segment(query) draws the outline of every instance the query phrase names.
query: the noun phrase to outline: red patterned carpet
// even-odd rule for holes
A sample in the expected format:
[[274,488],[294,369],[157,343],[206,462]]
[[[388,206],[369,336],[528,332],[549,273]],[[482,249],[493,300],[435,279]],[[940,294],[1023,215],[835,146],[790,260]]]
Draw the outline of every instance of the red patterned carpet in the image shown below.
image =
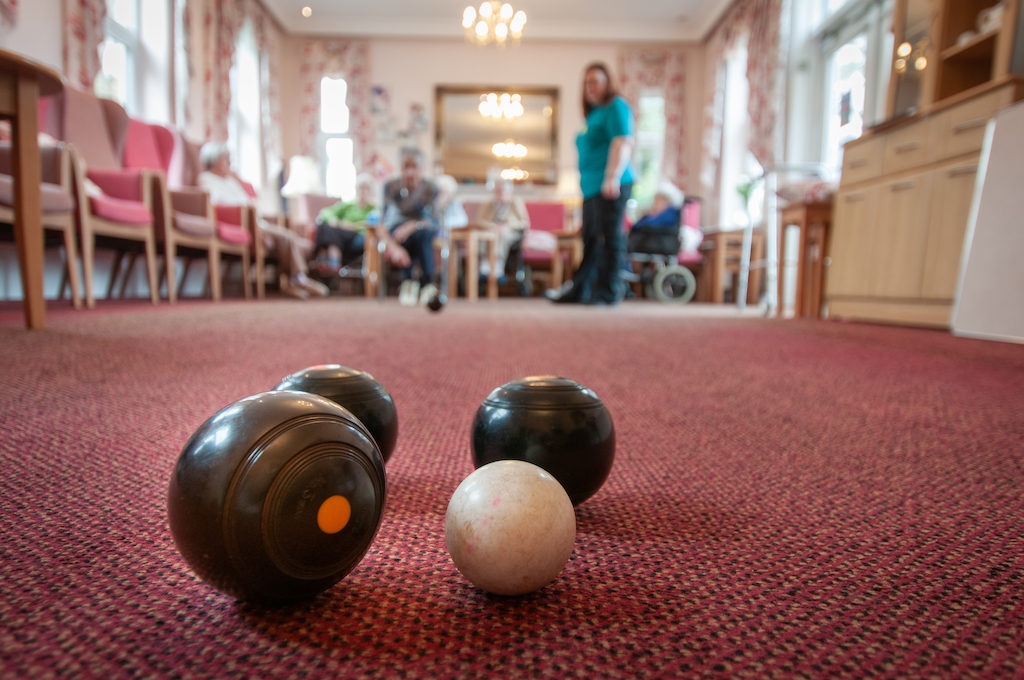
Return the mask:
[[[135,305],[50,313],[46,332],[26,333],[14,313],[0,320],[0,676],[7,678],[233,677],[814,678],[1021,678],[1024,671],[1024,347],[956,338],[944,332],[841,323],[768,320],[636,302],[614,309],[562,308],[538,300],[452,305],[439,314],[370,301],[337,298],[307,303],[281,301]],[[216,410],[309,365],[334,362],[367,370],[389,389],[399,409],[400,439],[388,467],[389,494],[383,522],[369,553],[347,578],[309,603],[272,610],[239,603],[199,582],[179,556],[168,530],[165,503],[170,472],[188,435]],[[482,398],[508,380],[533,374],[562,374],[593,388],[612,412],[619,442],[612,474],[600,492],[578,508],[576,549],[560,578],[541,591],[517,599],[486,596],[461,578],[444,548],[443,519],[449,496],[470,470],[470,422]]]

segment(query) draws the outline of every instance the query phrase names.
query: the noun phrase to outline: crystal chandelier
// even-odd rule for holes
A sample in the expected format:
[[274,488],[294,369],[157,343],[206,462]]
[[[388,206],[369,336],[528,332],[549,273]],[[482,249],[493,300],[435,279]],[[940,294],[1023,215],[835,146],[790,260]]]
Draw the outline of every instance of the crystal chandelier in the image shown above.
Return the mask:
[[498,45],[505,45],[509,40],[518,41],[521,37],[527,18],[525,11],[515,11],[509,3],[502,3],[496,0],[484,0],[477,9],[472,6],[467,6],[464,11],[462,24],[466,32],[467,39],[482,45],[494,43]]

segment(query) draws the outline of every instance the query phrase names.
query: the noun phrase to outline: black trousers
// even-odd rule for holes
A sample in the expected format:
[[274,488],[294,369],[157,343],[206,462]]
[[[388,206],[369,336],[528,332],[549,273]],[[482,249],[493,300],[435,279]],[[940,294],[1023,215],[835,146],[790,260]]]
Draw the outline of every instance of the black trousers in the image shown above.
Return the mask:
[[334,226],[318,221],[315,242],[314,253],[318,254],[331,245],[337,246],[342,253],[342,257],[346,260],[363,254],[365,241],[365,234]]
[[584,200],[582,208],[582,222],[581,235],[583,242],[583,253],[580,265],[572,278],[573,286],[568,295],[579,302],[616,303],[623,299],[627,287],[622,276],[622,268],[625,261],[626,238],[623,232],[623,219],[626,205],[631,196],[632,183],[621,186],[619,196],[611,200],[600,194]]

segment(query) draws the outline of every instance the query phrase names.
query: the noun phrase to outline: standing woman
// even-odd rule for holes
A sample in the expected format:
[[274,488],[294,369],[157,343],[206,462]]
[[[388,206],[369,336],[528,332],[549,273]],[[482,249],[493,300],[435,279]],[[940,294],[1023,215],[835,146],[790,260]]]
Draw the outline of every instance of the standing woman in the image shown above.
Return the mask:
[[634,119],[628,104],[615,90],[608,67],[602,63],[592,63],[585,68],[583,84],[583,109],[586,125],[577,138],[581,189],[583,194],[582,221],[583,256],[579,267],[570,282],[560,289],[548,292],[548,297],[555,302],[616,305],[624,298],[626,286],[621,273],[626,250],[622,225],[626,204],[631,194],[634,172],[630,162],[634,139]]

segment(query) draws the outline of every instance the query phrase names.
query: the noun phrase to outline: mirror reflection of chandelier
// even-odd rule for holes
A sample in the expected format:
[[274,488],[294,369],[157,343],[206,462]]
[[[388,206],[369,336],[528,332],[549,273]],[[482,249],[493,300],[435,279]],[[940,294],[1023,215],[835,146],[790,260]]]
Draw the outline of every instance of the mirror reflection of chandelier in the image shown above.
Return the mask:
[[524,158],[529,151],[525,145],[517,143],[513,140],[509,139],[504,142],[494,144],[492,147],[492,153],[499,158],[514,158],[519,159]]
[[495,93],[489,93],[480,96],[480,102],[478,109],[482,116],[497,120],[502,118],[511,119],[523,116],[524,108],[521,102],[521,95],[504,93],[499,96]]
[[509,181],[525,181],[529,176],[528,172],[517,167],[514,168],[508,168],[501,170],[500,175],[502,179]]
[[527,19],[527,14],[523,10],[517,11],[508,3],[502,3],[496,0],[484,0],[477,9],[472,6],[468,6],[464,9],[462,24],[466,32],[467,38],[481,45],[491,44],[504,45],[510,40],[517,41],[521,38]]

